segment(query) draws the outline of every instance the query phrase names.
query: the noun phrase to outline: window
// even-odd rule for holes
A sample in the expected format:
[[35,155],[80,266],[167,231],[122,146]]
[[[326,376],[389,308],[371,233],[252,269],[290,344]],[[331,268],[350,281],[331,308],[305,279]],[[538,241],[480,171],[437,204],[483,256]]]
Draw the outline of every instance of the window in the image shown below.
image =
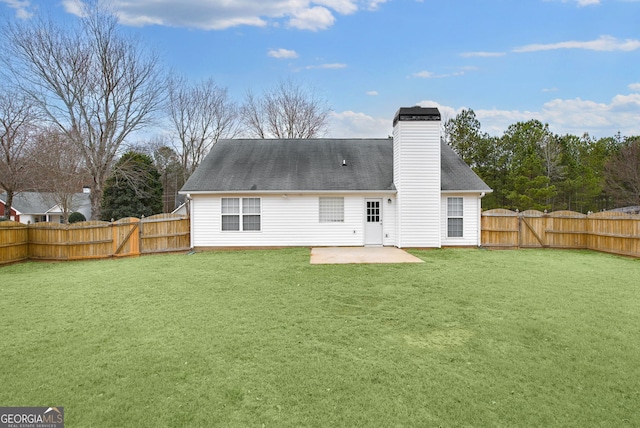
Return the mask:
[[366,201],[367,211],[367,217],[366,219],[367,223],[380,223],[380,201]]
[[261,215],[260,198],[221,198],[222,231],[261,231]]
[[448,197],[447,200],[447,237],[463,237],[463,197]]
[[319,222],[344,222],[344,198],[340,197],[319,197]]
[[260,231],[261,220],[260,217],[260,198],[242,198],[242,204],[243,224],[242,229],[245,231]]
[[239,205],[239,198],[222,198],[222,231],[235,231],[240,230],[239,225],[240,214]]

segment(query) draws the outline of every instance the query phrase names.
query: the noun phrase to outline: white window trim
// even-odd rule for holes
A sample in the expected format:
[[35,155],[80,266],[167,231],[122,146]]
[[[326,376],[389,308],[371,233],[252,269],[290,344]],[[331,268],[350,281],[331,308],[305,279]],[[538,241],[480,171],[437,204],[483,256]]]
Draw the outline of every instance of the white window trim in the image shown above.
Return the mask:
[[[447,238],[464,238],[464,197],[447,197],[447,222],[446,226],[447,230]],[[460,219],[462,223],[462,228],[460,236],[452,236],[451,231],[449,225],[449,219]],[[452,214],[450,211],[450,203],[453,199],[460,200],[461,204],[461,214],[456,213]]]
[[[258,233],[262,231],[262,200],[258,197],[224,197],[220,199],[220,230],[224,233],[236,233],[240,232],[245,233]],[[223,218],[226,216],[238,216],[239,225],[237,230],[223,230]],[[244,222],[243,220],[244,216],[259,216],[259,229],[244,230]],[[230,200],[233,199],[238,200],[238,211],[231,213],[223,213],[223,200]],[[254,212],[244,213],[244,205],[243,201],[246,199],[256,199],[259,201],[258,206],[258,212]]]

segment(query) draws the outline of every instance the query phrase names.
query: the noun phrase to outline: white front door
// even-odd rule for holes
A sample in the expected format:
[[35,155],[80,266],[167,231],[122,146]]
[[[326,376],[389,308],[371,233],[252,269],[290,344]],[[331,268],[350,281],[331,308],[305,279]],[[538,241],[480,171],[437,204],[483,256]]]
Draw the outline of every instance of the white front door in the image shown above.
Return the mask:
[[382,199],[365,199],[365,222],[364,241],[364,245],[373,246],[381,246],[383,243],[382,209]]

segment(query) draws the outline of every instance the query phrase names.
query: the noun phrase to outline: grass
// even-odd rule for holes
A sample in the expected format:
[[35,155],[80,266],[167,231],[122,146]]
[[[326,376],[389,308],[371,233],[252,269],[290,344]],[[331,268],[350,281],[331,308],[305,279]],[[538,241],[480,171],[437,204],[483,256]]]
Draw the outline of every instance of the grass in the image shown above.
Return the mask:
[[597,253],[577,251],[489,251],[454,249],[412,252],[426,263],[406,265],[310,265],[307,249],[221,252],[68,263],[24,263],[0,268],[0,406],[65,406],[66,427],[182,427],[186,426],[257,427],[423,427],[640,426],[640,261]]

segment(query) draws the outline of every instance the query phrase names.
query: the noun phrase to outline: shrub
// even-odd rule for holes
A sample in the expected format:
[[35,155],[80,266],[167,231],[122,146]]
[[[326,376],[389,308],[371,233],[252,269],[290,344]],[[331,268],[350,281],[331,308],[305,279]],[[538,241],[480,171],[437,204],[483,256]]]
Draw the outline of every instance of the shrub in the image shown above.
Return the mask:
[[74,212],[70,214],[68,220],[69,224],[71,224],[79,222],[86,221],[86,218],[82,213],[78,212]]

